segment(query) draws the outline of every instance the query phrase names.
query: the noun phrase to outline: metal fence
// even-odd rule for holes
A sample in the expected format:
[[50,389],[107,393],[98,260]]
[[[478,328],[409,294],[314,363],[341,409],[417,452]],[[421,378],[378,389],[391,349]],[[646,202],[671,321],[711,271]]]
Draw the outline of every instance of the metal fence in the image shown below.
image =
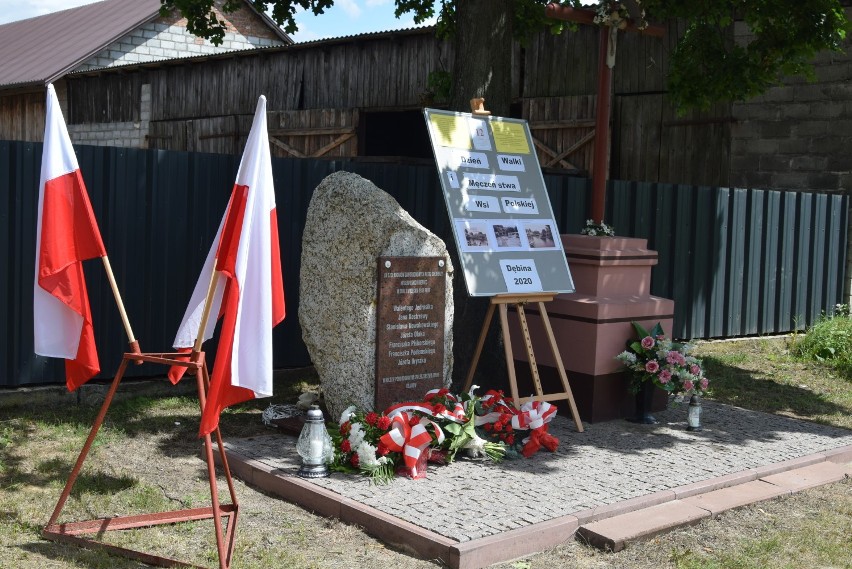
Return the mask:
[[[841,195],[719,188],[611,181],[606,215],[621,235],[648,238],[650,248],[659,251],[659,263],[652,273],[652,294],[675,299],[674,336],[682,338],[725,337],[786,332],[807,325],[842,299],[845,262],[848,197]],[[168,350],[230,195],[240,157],[171,151],[78,146],[76,151],[96,216],[135,333],[145,351]],[[447,241],[451,232],[434,165],[340,160],[272,159],[288,317],[274,332],[274,364],[280,368],[310,364],[297,319],[301,238],[308,205],[314,188],[333,170],[358,172],[395,197],[415,219]],[[42,144],[0,141],[0,247],[5,275],[0,281],[0,387],[63,382],[63,362],[34,355],[32,348],[32,291],[35,255],[35,225]],[[103,271],[98,261],[88,261],[86,273],[103,378],[112,376],[126,347],[124,333]],[[587,179],[547,174],[545,179],[561,231],[575,234],[584,224],[591,188]],[[135,376],[158,375],[164,370],[144,365],[128,369]],[[204,347],[214,353],[215,342]]]

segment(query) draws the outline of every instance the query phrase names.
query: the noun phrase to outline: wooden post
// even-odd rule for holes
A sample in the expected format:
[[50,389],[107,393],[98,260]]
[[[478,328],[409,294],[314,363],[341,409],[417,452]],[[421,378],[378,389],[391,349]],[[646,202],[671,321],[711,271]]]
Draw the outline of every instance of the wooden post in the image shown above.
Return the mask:
[[[606,64],[610,30],[609,26],[600,26],[599,54],[594,148],[593,161],[593,188],[590,215],[594,222],[602,223],[604,215],[610,141],[609,126],[611,111],[611,83],[612,69]],[[579,9],[552,3],[545,6],[545,15],[549,18],[589,25],[594,25],[595,12],[587,9]],[[625,31],[637,31],[646,35],[661,37],[665,34],[665,28],[657,25],[650,25],[641,29],[632,22],[628,22]],[[632,4],[628,6],[632,11],[637,7]]]

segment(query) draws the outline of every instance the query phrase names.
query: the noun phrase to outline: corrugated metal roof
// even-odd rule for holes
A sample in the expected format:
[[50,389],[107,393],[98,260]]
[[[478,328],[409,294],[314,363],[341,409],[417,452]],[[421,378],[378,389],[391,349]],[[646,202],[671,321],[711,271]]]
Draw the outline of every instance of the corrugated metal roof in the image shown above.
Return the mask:
[[240,57],[248,57],[260,54],[278,52],[308,50],[320,47],[352,42],[357,42],[411,35],[430,33],[434,32],[434,26],[421,26],[387,31],[367,32],[355,35],[341,36],[288,44],[235,50],[224,52],[185,57],[130,63],[118,66],[73,71],[67,74],[74,76],[90,76],[103,74],[127,72],[129,70],[162,67],[166,65],[178,65],[188,62],[196,62],[210,60],[219,60]]
[[389,30],[384,30],[354,34],[328,37],[298,42],[294,45],[302,46],[313,45],[320,45],[332,43],[337,43],[348,40],[375,39],[379,39],[383,37],[388,37],[397,34],[408,34],[421,32],[425,30],[430,31],[435,29],[435,25],[419,25]]
[[56,79],[102,49],[139,26],[157,17],[159,13],[160,0],[107,0],[0,26],[0,85],[46,83]]

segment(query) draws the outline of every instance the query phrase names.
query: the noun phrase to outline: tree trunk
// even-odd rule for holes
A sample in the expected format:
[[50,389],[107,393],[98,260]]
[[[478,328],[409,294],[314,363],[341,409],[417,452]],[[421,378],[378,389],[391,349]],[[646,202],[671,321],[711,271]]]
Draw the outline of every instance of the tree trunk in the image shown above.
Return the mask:
[[[450,109],[470,113],[470,98],[485,98],[485,108],[496,116],[509,116],[511,97],[511,59],[512,55],[511,0],[457,0],[454,67]],[[469,297],[463,279],[460,261],[453,247],[452,258],[458,277],[454,283],[454,301],[455,305],[453,386],[457,391],[462,387],[471,364],[475,348],[489,304],[489,299]],[[473,383],[483,387],[477,393],[482,394],[489,388],[507,385],[507,374],[502,336],[498,320],[495,316],[481,356]]]
[[450,104],[452,110],[470,112],[469,102],[471,98],[480,97],[485,98],[485,108],[498,116],[508,116],[511,99],[512,17],[510,0],[458,0],[456,13],[455,56],[453,75],[453,88]]

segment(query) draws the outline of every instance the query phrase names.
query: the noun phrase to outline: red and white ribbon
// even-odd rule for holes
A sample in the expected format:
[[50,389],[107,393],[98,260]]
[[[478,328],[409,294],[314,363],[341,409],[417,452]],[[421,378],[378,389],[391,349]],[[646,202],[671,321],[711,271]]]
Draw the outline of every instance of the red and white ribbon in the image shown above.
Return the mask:
[[512,418],[512,425],[514,429],[519,429],[523,430],[530,429],[537,429],[550,421],[556,414],[557,408],[549,403],[542,401],[530,401],[522,405],[519,413]]
[[438,425],[426,417],[422,417],[412,425],[412,419],[416,419],[416,415],[400,410],[393,415],[391,429],[379,439],[391,452],[402,452],[405,465],[411,470],[412,477],[417,477],[416,463],[424,450],[431,444],[432,437],[427,428],[430,424],[434,428],[438,444],[442,443],[445,435]]

